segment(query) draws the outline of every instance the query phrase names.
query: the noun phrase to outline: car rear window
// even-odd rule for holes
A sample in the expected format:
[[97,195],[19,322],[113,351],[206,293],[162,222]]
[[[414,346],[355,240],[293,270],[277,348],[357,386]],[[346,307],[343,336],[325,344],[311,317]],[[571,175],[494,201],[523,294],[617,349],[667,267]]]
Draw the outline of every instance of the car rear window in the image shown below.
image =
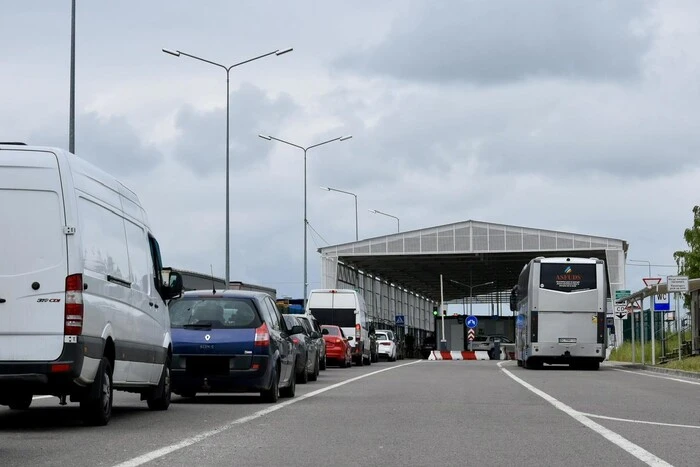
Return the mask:
[[322,329],[326,329],[328,331],[328,335],[336,336],[340,336],[341,334],[338,328],[334,327],[330,327],[322,326]]
[[377,339],[380,340],[388,340],[388,338],[386,334],[382,333],[377,333],[376,336]]
[[252,299],[211,297],[213,298],[184,298],[170,302],[169,306],[171,327],[178,328],[201,325],[217,329],[235,329],[258,328],[262,323]]

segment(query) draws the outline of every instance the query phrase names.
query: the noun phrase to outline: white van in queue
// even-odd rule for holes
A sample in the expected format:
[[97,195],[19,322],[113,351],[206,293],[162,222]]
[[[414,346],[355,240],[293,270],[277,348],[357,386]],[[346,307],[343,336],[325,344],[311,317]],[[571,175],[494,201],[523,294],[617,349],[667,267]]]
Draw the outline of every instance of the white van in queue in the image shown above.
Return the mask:
[[371,351],[366,306],[363,296],[353,289],[313,289],[310,293],[307,303],[307,312],[313,315],[321,325],[335,325],[340,327],[348,338],[352,351],[352,359],[358,366],[371,364]]
[[170,402],[169,366],[171,351],[170,323],[166,300],[180,294],[183,280],[176,273],[164,280],[158,243],[150,231],[146,214],[135,194],[114,178],[73,154],[59,149],[0,143],[0,263],[0,403],[19,410],[29,408],[34,395],[52,395],[79,403],[86,424],[106,425],[111,417],[113,389],[139,393],[152,410],[166,410]]

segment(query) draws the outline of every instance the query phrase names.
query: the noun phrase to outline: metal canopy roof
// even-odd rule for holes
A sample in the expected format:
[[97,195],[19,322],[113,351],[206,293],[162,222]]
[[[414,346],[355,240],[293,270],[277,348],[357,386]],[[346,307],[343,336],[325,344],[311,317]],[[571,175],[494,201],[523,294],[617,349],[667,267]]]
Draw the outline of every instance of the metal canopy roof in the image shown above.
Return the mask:
[[[468,221],[373,238],[355,242],[325,247],[318,250],[323,256],[337,257],[338,261],[346,265],[437,301],[441,300],[439,276],[443,274],[444,301],[460,300],[470,295],[470,284],[476,297],[499,292],[502,299],[515,283],[524,265],[531,259],[538,256],[571,256],[594,257],[606,260],[610,275],[614,275],[611,279],[624,276],[624,263],[610,265],[610,256],[606,256],[606,251],[614,250],[626,253],[629,245],[623,240],[475,221]],[[479,286],[487,282],[495,284]]]

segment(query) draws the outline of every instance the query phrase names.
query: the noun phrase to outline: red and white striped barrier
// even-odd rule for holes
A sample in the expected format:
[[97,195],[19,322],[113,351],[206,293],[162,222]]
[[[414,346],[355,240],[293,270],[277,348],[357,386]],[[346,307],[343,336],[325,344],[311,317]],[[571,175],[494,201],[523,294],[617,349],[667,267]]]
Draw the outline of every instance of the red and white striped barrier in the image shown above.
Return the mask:
[[489,356],[487,351],[432,351],[428,359],[429,360],[490,360]]

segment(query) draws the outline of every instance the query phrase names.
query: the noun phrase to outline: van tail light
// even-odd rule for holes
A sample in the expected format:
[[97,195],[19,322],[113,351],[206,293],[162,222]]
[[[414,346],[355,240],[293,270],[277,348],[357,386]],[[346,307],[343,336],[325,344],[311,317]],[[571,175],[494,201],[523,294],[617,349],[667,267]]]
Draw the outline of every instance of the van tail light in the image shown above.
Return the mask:
[[361,336],[361,326],[360,324],[356,324],[355,327],[355,337],[356,341],[359,341]]
[[71,335],[76,336],[81,335],[83,327],[84,308],[83,303],[83,281],[82,274],[73,274],[66,277],[64,318],[64,335]]
[[297,337],[293,337],[292,340],[295,345],[298,345],[300,341]]
[[270,345],[270,336],[267,325],[265,322],[260,327],[256,328],[254,345],[257,347],[265,347]]

